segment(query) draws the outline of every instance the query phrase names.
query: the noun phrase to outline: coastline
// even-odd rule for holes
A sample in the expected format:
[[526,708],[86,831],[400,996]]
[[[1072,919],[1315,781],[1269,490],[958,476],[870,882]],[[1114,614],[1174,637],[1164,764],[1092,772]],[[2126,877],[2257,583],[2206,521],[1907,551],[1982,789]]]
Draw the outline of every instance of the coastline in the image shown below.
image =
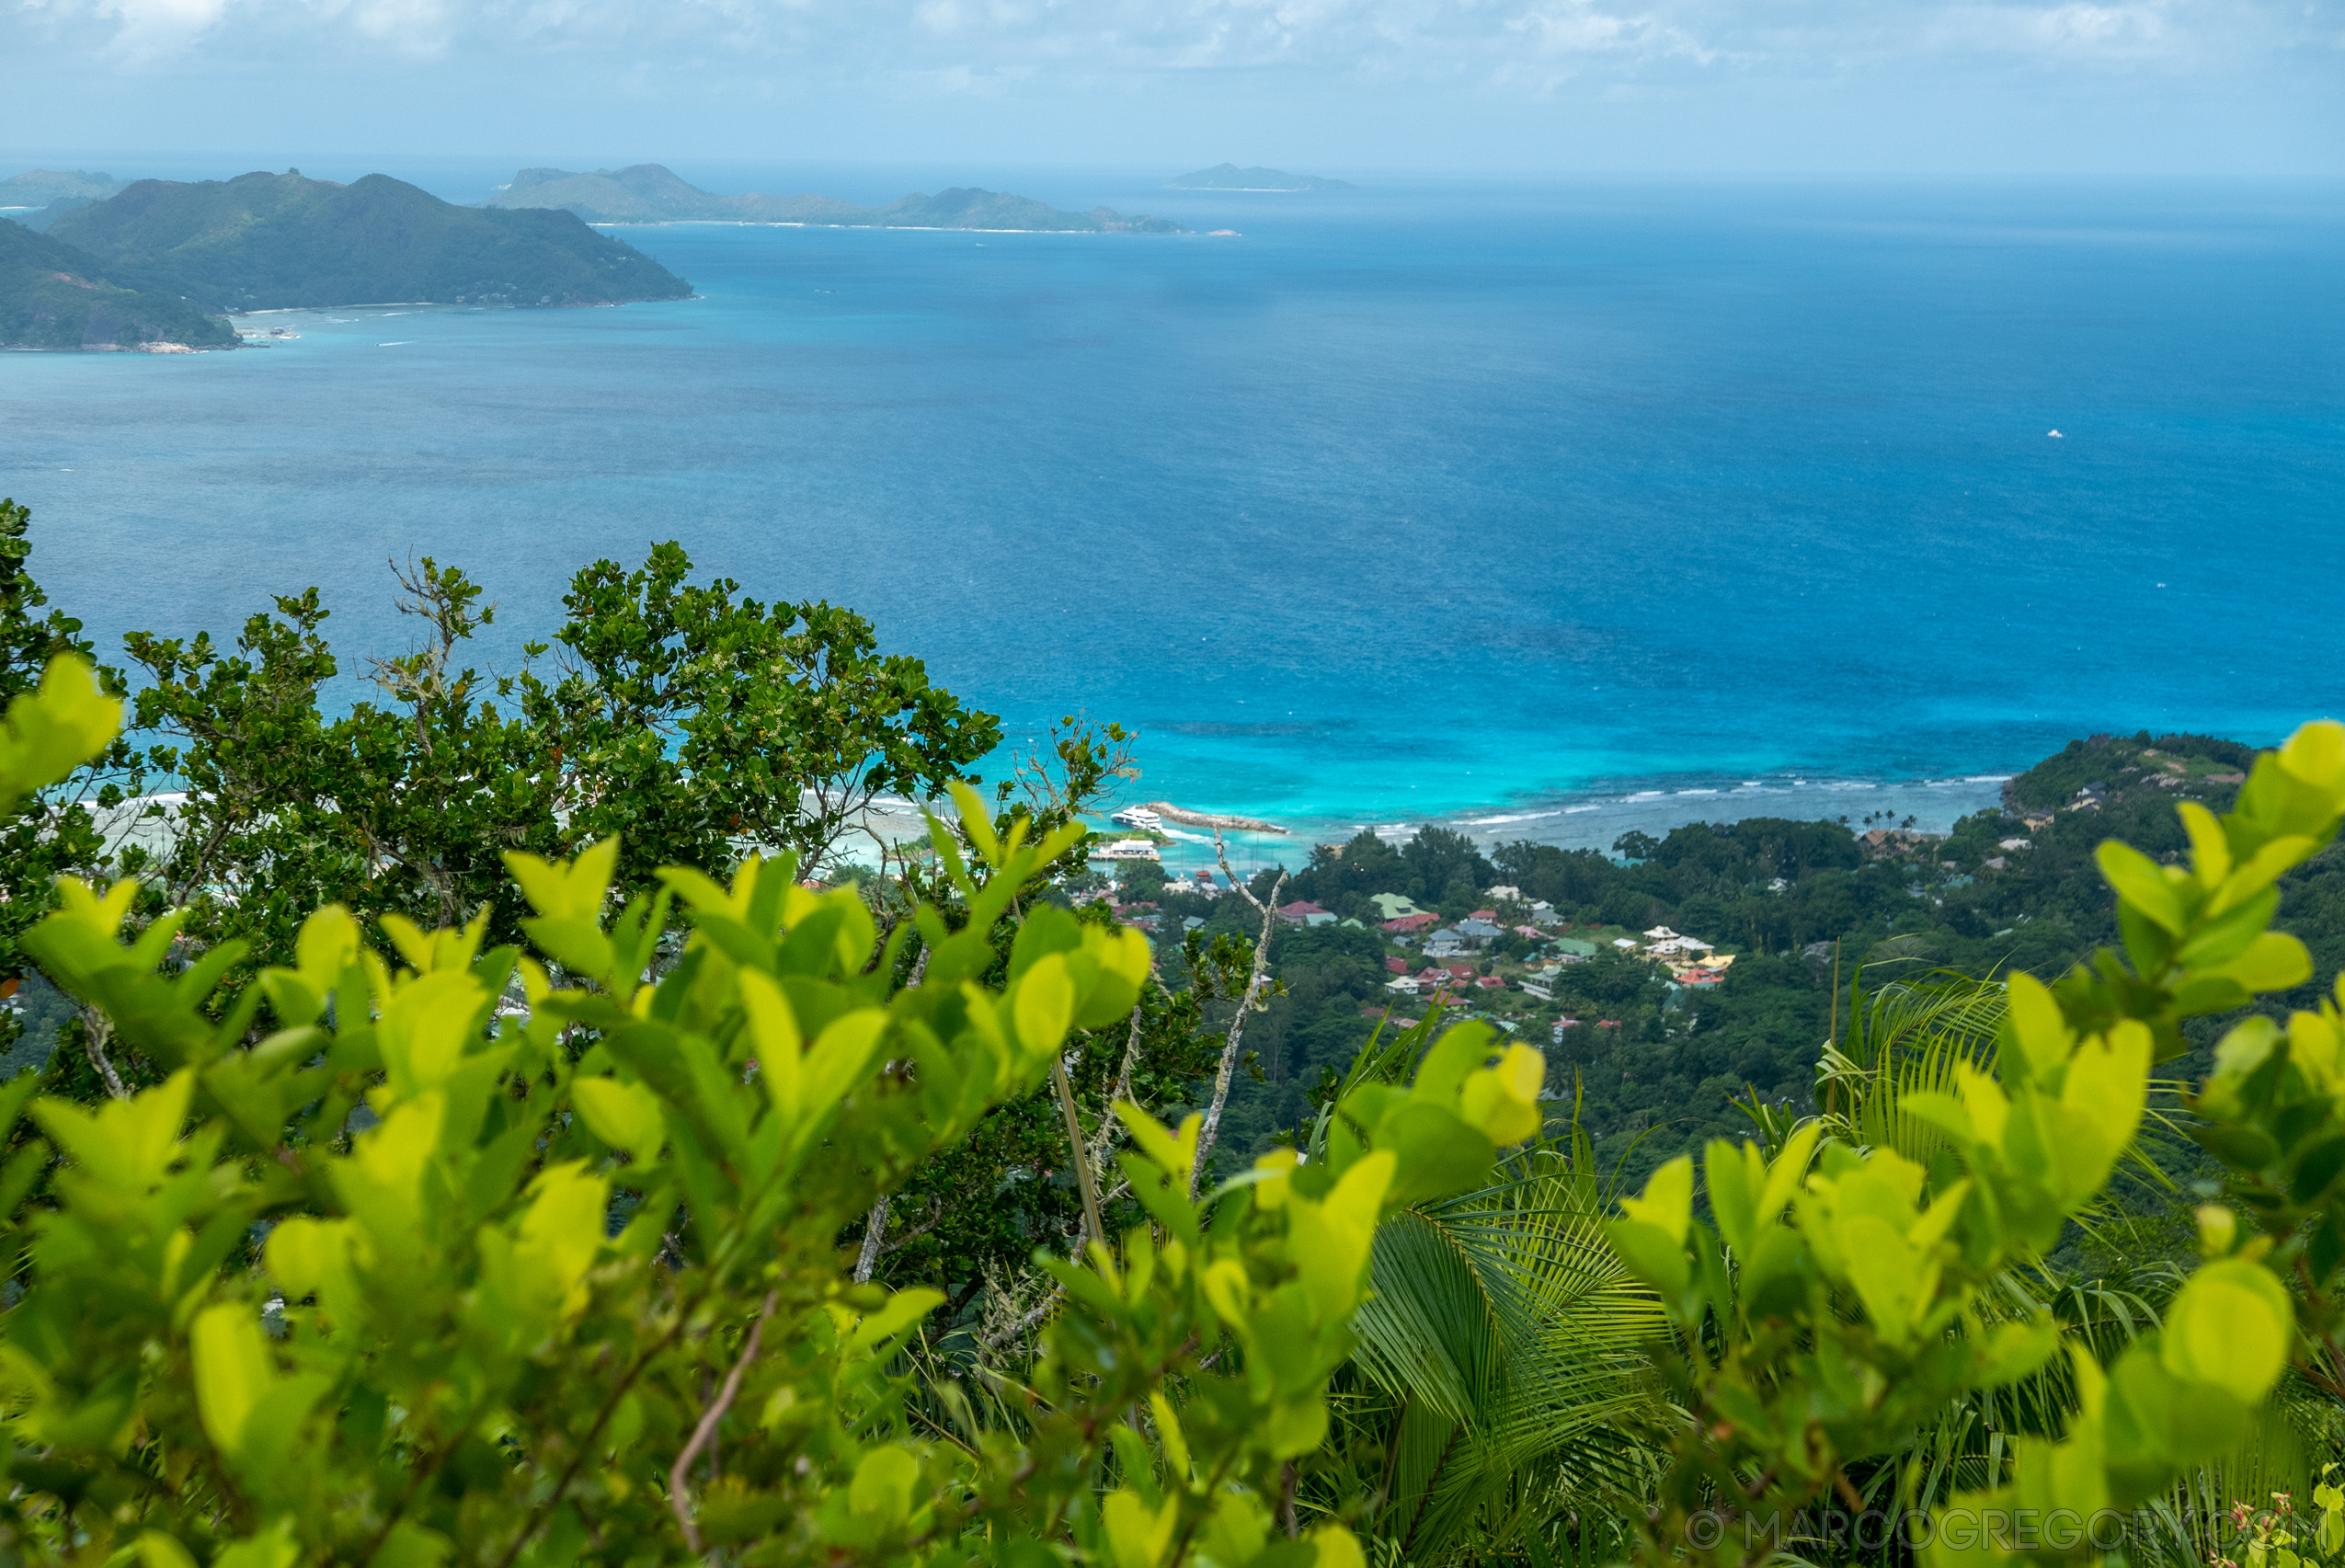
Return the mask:
[[[1288,833],[1224,832],[1231,867],[1243,873],[1283,863],[1293,870],[1308,860],[1313,844],[1344,842],[1365,830],[1397,844],[1428,826],[1463,834],[1486,854],[1498,846],[1518,841],[1611,853],[1614,841],[1630,830],[1663,836],[1676,826],[1765,818],[1813,821],[1846,818],[1853,828],[1883,812],[1893,824],[1913,818],[1916,830],[1943,833],[1961,818],[1996,807],[2010,773],[1981,773],[1934,779],[1802,776],[1750,781],[1696,774],[1617,782],[1606,787],[1522,796],[1502,805],[1382,821],[1345,815],[1272,816],[1287,827]],[[1216,862],[1211,834],[1168,830],[1161,859],[1169,871],[1210,869]]]

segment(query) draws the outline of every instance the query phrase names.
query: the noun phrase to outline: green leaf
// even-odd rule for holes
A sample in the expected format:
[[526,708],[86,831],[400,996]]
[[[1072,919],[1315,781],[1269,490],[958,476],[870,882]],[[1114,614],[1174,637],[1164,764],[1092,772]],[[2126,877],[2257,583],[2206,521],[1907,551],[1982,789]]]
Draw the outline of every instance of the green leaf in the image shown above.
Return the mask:
[[2123,900],[2172,935],[2182,935],[2190,923],[2179,882],[2168,876],[2166,868],[2122,842],[2111,841],[2102,843],[2096,852],[2096,860],[2106,879]]
[[849,1489],[850,1509],[885,1529],[899,1527],[910,1516],[912,1489],[920,1472],[917,1459],[904,1448],[885,1444],[868,1451],[859,1462]]
[[1676,1238],[1660,1226],[1648,1221],[1632,1219],[1610,1222],[1604,1228],[1607,1239],[1630,1272],[1652,1287],[1673,1310],[1685,1295],[1689,1276],[1689,1263],[1683,1246],[1682,1234]]
[[614,1078],[575,1079],[571,1087],[572,1099],[588,1126],[606,1144],[627,1152],[640,1162],[656,1159],[665,1139],[666,1127],[658,1094],[644,1084],[623,1084]]
[[1682,1247],[1690,1219],[1693,1170],[1691,1157],[1681,1156],[1657,1169],[1648,1182],[1642,1196],[1623,1199],[1621,1207],[1631,1219],[1641,1221],[1661,1231],[1674,1247]]
[[121,727],[121,703],[99,691],[92,666],[74,654],[60,654],[48,663],[37,690],[16,697],[0,718],[0,808],[9,807],[26,795],[61,781],[105,750]]
[[248,1305],[231,1302],[209,1307],[195,1318],[189,1334],[198,1406],[205,1431],[220,1452],[234,1462],[244,1454],[246,1423],[274,1381],[266,1341],[256,1310]]
[[2187,1381],[2213,1385],[2248,1405],[2260,1402],[2278,1379],[2288,1360],[2294,1335],[2294,1311],[2286,1291],[2266,1268],[2236,1258],[2208,1262],[2191,1276],[2169,1308],[2160,1343],[2162,1365],[2173,1375]]

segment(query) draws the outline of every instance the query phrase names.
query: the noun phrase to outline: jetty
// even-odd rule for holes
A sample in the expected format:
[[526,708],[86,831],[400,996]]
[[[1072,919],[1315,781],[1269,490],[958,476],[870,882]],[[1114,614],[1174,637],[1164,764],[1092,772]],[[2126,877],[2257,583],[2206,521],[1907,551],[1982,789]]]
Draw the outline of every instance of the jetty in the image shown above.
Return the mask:
[[1154,812],[1164,820],[1193,827],[1229,831],[1244,831],[1287,836],[1290,830],[1284,827],[1259,819],[1240,816],[1212,814],[1189,810],[1167,802],[1149,802],[1144,809]]

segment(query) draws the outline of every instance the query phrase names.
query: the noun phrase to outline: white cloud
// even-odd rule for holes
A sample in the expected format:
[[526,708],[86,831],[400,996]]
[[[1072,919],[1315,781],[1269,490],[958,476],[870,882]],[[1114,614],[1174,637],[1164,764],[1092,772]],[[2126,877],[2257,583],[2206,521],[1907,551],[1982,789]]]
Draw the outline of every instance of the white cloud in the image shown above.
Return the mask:
[[2198,47],[2197,29],[2171,25],[2163,6],[2153,4],[2098,5],[2076,0],[2054,6],[1959,6],[1948,7],[1928,37],[1939,48],[2085,58],[2137,60],[2171,54]]
[[314,55],[338,48],[413,55],[602,56],[631,73],[787,67],[827,76],[955,81],[1058,79],[1085,83],[1167,73],[1297,69],[1382,81],[1439,81],[1541,92],[1573,75],[1636,82],[1655,70],[1775,69],[1803,79],[1885,61],[1971,53],[2088,63],[2163,61],[2174,67],[2311,42],[2334,45],[2343,0],[17,0],[16,17],[46,17],[56,42],[96,60]]

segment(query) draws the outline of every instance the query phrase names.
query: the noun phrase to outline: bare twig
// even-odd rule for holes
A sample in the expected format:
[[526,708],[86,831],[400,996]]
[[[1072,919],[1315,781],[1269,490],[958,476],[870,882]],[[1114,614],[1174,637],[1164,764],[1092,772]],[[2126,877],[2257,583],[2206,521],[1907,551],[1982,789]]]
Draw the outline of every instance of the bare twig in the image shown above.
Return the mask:
[[747,1368],[758,1351],[763,1325],[777,1303],[778,1291],[768,1292],[740,1355],[728,1374],[717,1398],[701,1418],[689,1443],[674,1463],[669,1475],[669,1502],[689,1547],[697,1555],[704,1547],[689,1506],[688,1480],[690,1468],[713,1437],[719,1421],[736,1399]]
[[867,1284],[884,1249],[882,1245],[888,1221],[892,1201],[892,1196],[882,1194],[868,1210],[865,1232],[853,1275],[854,1284]]
[[116,1100],[128,1100],[130,1094],[106,1053],[105,1046],[111,1033],[111,1021],[103,1012],[94,1007],[78,1008],[84,1026],[86,1051],[94,1068],[98,1071],[110,1095]]
[[1247,1015],[1257,1008],[1268,977],[1270,938],[1276,913],[1278,896],[1288,876],[1282,866],[1266,900],[1259,898],[1230,871],[1220,830],[1215,830],[1215,841],[1220,869],[1234,889],[1262,915],[1262,933],[1254,949],[1249,980],[1231,1019],[1218,1067],[1213,1095],[1203,1117],[1195,1156],[1189,1177],[1188,1196],[1194,1201],[1208,1154],[1216,1139],[1241,1046]]
[[[853,1276],[855,1284],[867,1284],[878,1260],[886,1250],[884,1243],[892,1205],[892,1195],[882,1194],[868,1211],[865,1232]],[[932,950],[924,944],[917,956],[904,990],[916,989],[921,982]]]
[[1104,1240],[1104,1232],[1094,1175],[1062,1054],[1054,1058],[1052,1066],[1054,1084],[1069,1136],[1070,1157],[1078,1177],[1084,1208],[1084,1234],[1079,1238],[1076,1251],[1079,1256],[1089,1240]]

